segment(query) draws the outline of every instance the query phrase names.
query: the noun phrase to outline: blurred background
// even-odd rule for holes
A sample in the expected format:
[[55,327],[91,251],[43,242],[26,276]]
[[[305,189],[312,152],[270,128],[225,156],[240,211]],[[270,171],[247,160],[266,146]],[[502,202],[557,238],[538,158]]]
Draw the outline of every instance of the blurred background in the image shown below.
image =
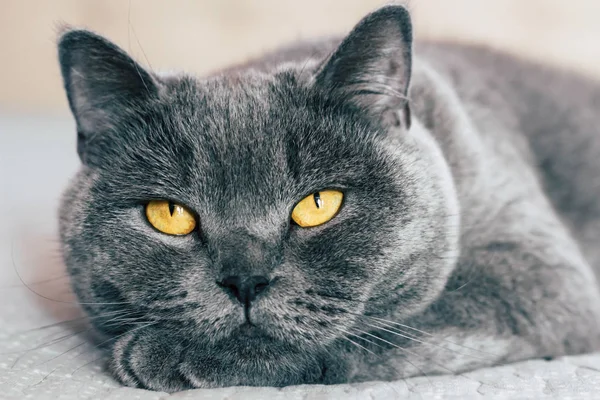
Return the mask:
[[[89,28],[105,35],[132,53],[142,63],[156,69],[183,69],[203,73],[231,63],[240,61],[291,40],[346,32],[366,13],[386,2],[379,0],[123,0],[1,0],[0,5],[0,111],[40,112],[45,111],[64,113],[67,109],[56,61],[54,41],[56,29],[60,22]],[[442,38],[490,44],[535,58],[569,66],[589,74],[600,75],[600,0],[413,0],[406,2],[414,13],[416,37],[421,38]]]
[[[39,281],[49,276],[64,276],[56,234],[56,211],[60,194],[80,164],[75,151],[75,127],[69,114],[56,59],[56,32],[61,23],[90,28],[106,36],[130,52],[143,64],[155,70],[182,69],[203,74],[231,63],[240,62],[290,41],[325,35],[343,35],[365,14],[385,3],[381,0],[54,0],[0,0],[0,212],[0,288],[5,281],[10,287],[23,288],[16,271],[32,281]],[[600,78],[600,0],[408,0],[408,6],[413,11],[416,38],[439,38],[487,44],[535,59],[565,66]],[[14,302],[14,293],[8,293],[7,302]]]

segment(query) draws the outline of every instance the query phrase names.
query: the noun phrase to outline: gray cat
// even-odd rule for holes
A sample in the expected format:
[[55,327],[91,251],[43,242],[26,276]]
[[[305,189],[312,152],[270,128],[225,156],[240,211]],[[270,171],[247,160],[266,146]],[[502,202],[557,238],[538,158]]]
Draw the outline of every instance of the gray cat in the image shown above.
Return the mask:
[[193,387],[335,383],[397,379],[414,375],[456,372],[530,358],[585,352],[600,348],[600,295],[594,271],[600,268],[600,84],[486,49],[442,43],[418,43],[413,54],[410,14],[401,6],[386,6],[365,17],[344,40],[299,44],[203,79],[184,74],[161,75],[145,70],[114,44],[88,31],[72,30],[61,35],[58,52],[69,103],[76,121],[81,168],[65,194],[59,214],[64,258],[77,296],[110,353],[110,369],[123,384],[170,392]]

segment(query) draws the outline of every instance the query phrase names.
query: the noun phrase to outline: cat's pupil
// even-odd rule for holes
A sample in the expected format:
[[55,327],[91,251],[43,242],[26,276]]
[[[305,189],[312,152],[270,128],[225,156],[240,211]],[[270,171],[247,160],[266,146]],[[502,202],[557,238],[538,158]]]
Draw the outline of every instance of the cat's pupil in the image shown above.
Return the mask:
[[175,208],[175,207],[174,203],[169,201],[168,204],[169,209],[171,217],[172,216],[173,216]]
[[317,192],[313,195],[315,203],[317,208],[321,208],[323,204],[323,200],[320,198],[320,194],[321,193]]

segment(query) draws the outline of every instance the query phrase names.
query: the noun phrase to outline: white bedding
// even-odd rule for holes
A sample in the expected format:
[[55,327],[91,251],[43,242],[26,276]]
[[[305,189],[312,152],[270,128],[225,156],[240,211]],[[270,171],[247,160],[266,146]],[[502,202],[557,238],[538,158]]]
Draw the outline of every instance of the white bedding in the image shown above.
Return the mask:
[[[160,393],[121,387],[104,371],[101,355],[86,339],[84,328],[76,321],[42,329],[34,329],[81,316],[69,291],[57,248],[55,213],[59,194],[78,165],[75,149],[75,130],[68,116],[53,117],[12,116],[0,115],[0,399],[162,399],[286,399],[423,399],[436,398],[459,399],[484,398],[511,399],[541,399],[545,398],[568,399],[600,399],[600,354],[567,357],[552,361],[537,360],[471,372],[460,376],[419,377],[397,382],[331,386],[303,386],[278,389],[237,387],[214,390],[195,390],[173,394]],[[25,279],[31,289],[27,289],[20,279]]]

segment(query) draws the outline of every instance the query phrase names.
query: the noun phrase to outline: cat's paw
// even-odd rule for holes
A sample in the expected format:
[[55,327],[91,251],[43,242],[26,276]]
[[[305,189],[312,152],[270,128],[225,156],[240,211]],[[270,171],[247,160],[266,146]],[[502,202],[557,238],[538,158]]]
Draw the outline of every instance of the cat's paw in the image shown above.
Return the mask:
[[167,392],[169,393],[192,388],[192,384],[178,371],[185,345],[173,338],[173,334],[153,327],[146,327],[128,332],[116,341],[112,349],[111,369],[115,377],[124,385]]

